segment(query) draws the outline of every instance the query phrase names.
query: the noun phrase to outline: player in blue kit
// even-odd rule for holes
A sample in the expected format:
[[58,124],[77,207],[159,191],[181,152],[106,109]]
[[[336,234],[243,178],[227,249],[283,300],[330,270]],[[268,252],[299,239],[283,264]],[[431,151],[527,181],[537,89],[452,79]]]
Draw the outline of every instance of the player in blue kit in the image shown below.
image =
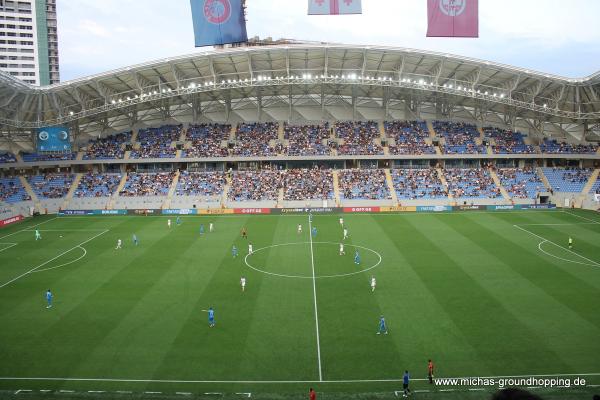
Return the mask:
[[382,332],[387,335],[388,333],[385,320],[383,316],[384,315],[380,316],[379,327],[379,329],[377,333],[378,335],[382,333]]
[[314,239],[317,235],[317,229],[316,227],[312,227],[311,234]]
[[358,250],[355,251],[354,260],[355,264],[360,265],[361,261],[361,260]]
[[238,255],[238,250],[236,246],[234,245],[233,244],[232,250],[232,254],[233,258],[236,258]]
[[200,226],[200,231],[199,229],[200,235],[202,235],[204,234],[204,226],[202,223]]
[[52,302],[53,296],[49,288],[46,293],[47,307],[45,308],[51,308],[52,306]]
[[133,234],[133,235],[132,239],[135,246],[139,245],[138,244],[138,239],[136,235],[137,234]]
[[211,307],[207,310],[202,310],[208,312],[208,319],[209,327],[214,327],[215,325],[214,313],[214,309]]
[[181,220],[180,216],[177,216],[176,220],[176,224],[179,225],[181,224]]

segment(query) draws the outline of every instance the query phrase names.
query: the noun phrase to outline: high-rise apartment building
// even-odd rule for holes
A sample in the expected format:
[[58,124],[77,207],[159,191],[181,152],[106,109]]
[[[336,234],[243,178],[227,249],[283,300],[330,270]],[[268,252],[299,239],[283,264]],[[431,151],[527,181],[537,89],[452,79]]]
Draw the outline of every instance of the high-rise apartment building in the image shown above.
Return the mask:
[[35,85],[47,85],[59,82],[59,64],[56,7],[56,0],[0,0],[0,69],[17,78]]

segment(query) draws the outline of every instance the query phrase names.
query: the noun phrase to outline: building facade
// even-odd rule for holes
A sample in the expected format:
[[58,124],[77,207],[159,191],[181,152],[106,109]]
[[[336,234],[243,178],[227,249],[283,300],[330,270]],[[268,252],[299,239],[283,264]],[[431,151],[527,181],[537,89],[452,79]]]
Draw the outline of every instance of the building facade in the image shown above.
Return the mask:
[[0,69],[17,78],[34,85],[43,86],[60,82],[56,6],[56,0],[0,0]]

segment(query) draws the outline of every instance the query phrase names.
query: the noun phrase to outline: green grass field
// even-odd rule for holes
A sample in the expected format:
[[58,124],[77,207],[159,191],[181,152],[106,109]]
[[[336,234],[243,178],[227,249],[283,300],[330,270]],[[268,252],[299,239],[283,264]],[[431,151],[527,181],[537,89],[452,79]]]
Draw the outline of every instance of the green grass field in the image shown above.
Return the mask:
[[[247,391],[255,398],[275,396],[304,399],[310,385],[326,398],[351,396],[343,393],[376,393],[381,398],[393,398],[404,369],[411,371],[416,398],[489,398],[490,389],[469,392],[467,387],[434,387],[425,382],[427,359],[432,357],[437,367],[436,377],[562,375],[587,379],[587,388],[540,390],[536,393],[547,397],[598,393],[600,374],[600,215],[591,212],[532,211],[521,212],[343,215],[350,234],[344,257],[337,254],[342,234],[337,215],[314,215],[313,222],[319,233],[311,242],[307,216],[182,216],[182,225],[167,228],[167,217],[118,216],[98,217],[48,217],[33,219],[0,231],[0,389],[26,398],[47,389],[46,397],[61,390],[95,396],[97,392],[159,392],[148,396],[176,396],[177,391],[210,398],[213,392],[240,399]],[[380,314],[387,319],[389,335],[376,335]],[[246,258],[248,242],[239,236],[245,226],[256,253]],[[216,327],[209,328],[205,311],[210,305],[216,310]],[[215,222],[216,232],[199,235],[199,224]],[[45,291],[49,288],[54,292],[54,307],[46,310]],[[44,239],[35,242],[33,228],[37,223]],[[357,247],[363,262],[357,267],[352,258]],[[236,244],[241,254],[233,259],[231,245]],[[245,292],[239,287],[242,275],[248,280]],[[377,278],[376,292],[371,292],[370,277]],[[570,235],[576,244],[570,252],[566,244]],[[136,248],[131,241],[134,232],[141,242]],[[123,239],[123,248],[115,251],[116,239]],[[304,234],[297,235],[297,225],[302,223]]]

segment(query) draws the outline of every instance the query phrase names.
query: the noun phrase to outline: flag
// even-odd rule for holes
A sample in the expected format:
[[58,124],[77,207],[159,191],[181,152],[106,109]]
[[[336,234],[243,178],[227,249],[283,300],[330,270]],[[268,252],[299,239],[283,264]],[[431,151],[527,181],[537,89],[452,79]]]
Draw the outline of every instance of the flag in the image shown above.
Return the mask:
[[478,37],[478,0],[428,0],[428,24],[427,37]]
[[361,0],[308,0],[308,15],[328,15],[351,14],[362,14],[361,4]]
[[196,47],[222,44],[243,42],[247,41],[247,35],[242,0],[190,0],[191,4],[192,15]]

